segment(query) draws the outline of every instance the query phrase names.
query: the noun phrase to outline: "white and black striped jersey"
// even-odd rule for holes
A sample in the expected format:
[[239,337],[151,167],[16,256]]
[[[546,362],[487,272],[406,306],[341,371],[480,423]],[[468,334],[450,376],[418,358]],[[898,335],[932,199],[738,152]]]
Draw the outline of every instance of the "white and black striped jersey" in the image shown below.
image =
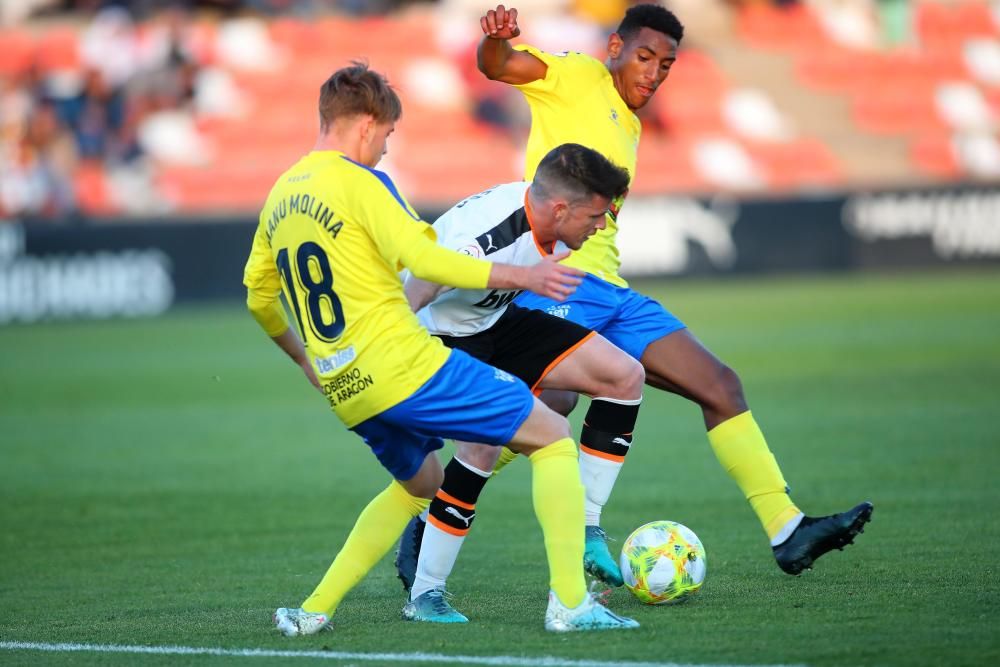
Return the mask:
[[[525,208],[526,192],[530,184],[526,182],[516,182],[496,186],[463,200],[438,218],[433,225],[441,245],[466,254],[494,262],[526,266],[537,264],[547,252],[535,241]],[[418,312],[418,319],[431,333],[452,336],[467,336],[491,328],[520,290],[480,289],[453,289],[442,294]]]

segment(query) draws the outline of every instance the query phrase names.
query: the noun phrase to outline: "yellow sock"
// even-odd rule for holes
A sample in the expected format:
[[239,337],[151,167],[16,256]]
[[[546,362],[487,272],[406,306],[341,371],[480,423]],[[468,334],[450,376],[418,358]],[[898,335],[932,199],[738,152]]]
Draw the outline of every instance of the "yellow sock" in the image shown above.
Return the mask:
[[800,513],[787,494],[787,486],[779,467],[751,413],[747,411],[720,424],[708,432],[709,441],[719,461],[728,473],[737,482],[771,540],[788,522]]
[[500,456],[494,467],[493,472],[494,474],[498,472],[518,457],[517,453],[511,450],[506,447],[502,447]]
[[584,601],[587,589],[582,564],[584,548],[584,491],[580,478],[576,446],[572,438],[565,438],[538,450],[529,457],[532,467],[532,493],[534,508],[543,532],[550,573],[550,587],[566,607],[574,608]]
[[343,598],[389,550],[399,538],[408,521],[428,507],[430,500],[411,496],[395,479],[386,489],[372,500],[362,512],[342,548],[314,592],[303,602],[302,607],[305,611],[332,615]]

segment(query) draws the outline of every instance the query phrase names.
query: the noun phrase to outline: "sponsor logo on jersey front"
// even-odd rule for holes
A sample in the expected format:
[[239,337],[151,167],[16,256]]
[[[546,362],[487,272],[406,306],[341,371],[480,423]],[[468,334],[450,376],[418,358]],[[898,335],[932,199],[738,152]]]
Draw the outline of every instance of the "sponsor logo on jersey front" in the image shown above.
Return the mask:
[[320,374],[326,374],[334,372],[340,368],[354,360],[356,356],[355,350],[353,344],[345,349],[337,351],[332,355],[325,357],[316,357],[315,362],[317,370]]
[[332,407],[341,404],[363,392],[375,384],[371,374],[364,375],[358,367],[335,377],[322,385],[322,389]]

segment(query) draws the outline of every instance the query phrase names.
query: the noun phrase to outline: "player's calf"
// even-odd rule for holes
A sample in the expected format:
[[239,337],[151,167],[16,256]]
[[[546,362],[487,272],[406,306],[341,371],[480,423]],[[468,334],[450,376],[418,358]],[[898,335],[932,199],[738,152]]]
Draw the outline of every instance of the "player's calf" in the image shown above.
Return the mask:
[[585,491],[585,522],[586,526],[584,564],[585,571],[611,586],[621,586],[623,581],[618,564],[609,552],[606,542],[606,535],[600,527],[601,513],[609,498],[619,473],[632,444],[632,433],[642,399],[622,400],[600,397],[593,399],[585,419],[580,441],[580,472]]
[[[456,561],[463,542],[475,518],[475,507],[483,488],[491,474],[466,463],[456,455],[445,468],[444,481],[430,505],[428,513],[428,525],[423,529],[420,543],[416,551],[416,560],[410,593],[410,602],[414,601],[428,591],[443,589]],[[412,560],[397,557],[397,571],[405,586]],[[482,445],[466,445],[460,452],[470,449],[488,447],[493,451],[498,448]],[[405,546],[401,542],[400,557]]]

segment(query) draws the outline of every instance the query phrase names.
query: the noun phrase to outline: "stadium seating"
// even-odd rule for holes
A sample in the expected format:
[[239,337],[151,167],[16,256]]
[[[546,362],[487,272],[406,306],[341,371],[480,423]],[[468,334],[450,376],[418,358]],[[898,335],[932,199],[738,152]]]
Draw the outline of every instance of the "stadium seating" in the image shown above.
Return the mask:
[[[154,182],[164,200],[185,213],[254,211],[277,175],[315,142],[318,86],[335,69],[360,56],[387,75],[404,97],[405,110],[384,165],[415,203],[437,207],[520,174],[524,137],[520,129],[504,131],[475,119],[472,109],[477,96],[489,90],[470,69],[471,45],[445,50],[438,41],[433,14],[414,12],[397,17],[358,19],[328,16],[309,22],[288,16],[241,26],[270,44],[271,52],[240,62],[240,50],[221,44],[235,32],[208,20],[192,26],[200,62],[223,68],[240,92],[246,107],[243,114],[197,116],[196,123],[207,150],[202,164],[158,163]],[[1000,24],[985,2],[940,3],[923,1],[914,5],[916,47],[885,51],[856,49],[836,42],[807,2],[784,8],[755,2],[735,11],[732,48],[769,53],[789,61],[800,85],[816,93],[841,97],[847,102],[848,119],[857,133],[905,139],[913,172],[937,180],[982,176],[981,158],[974,169],[963,156],[989,154],[1000,122],[1000,55],[996,47]],[[853,179],[835,144],[801,131],[779,99],[740,80],[697,42],[683,49],[668,81],[645,116],[635,193],[706,193],[719,189],[796,189],[850,185]],[[0,29],[0,76],[11,76],[37,63],[42,72],[81,71],[80,27],[70,24],[34,29]],[[83,210],[106,213],[116,208],[96,164],[83,165],[75,181]]]

